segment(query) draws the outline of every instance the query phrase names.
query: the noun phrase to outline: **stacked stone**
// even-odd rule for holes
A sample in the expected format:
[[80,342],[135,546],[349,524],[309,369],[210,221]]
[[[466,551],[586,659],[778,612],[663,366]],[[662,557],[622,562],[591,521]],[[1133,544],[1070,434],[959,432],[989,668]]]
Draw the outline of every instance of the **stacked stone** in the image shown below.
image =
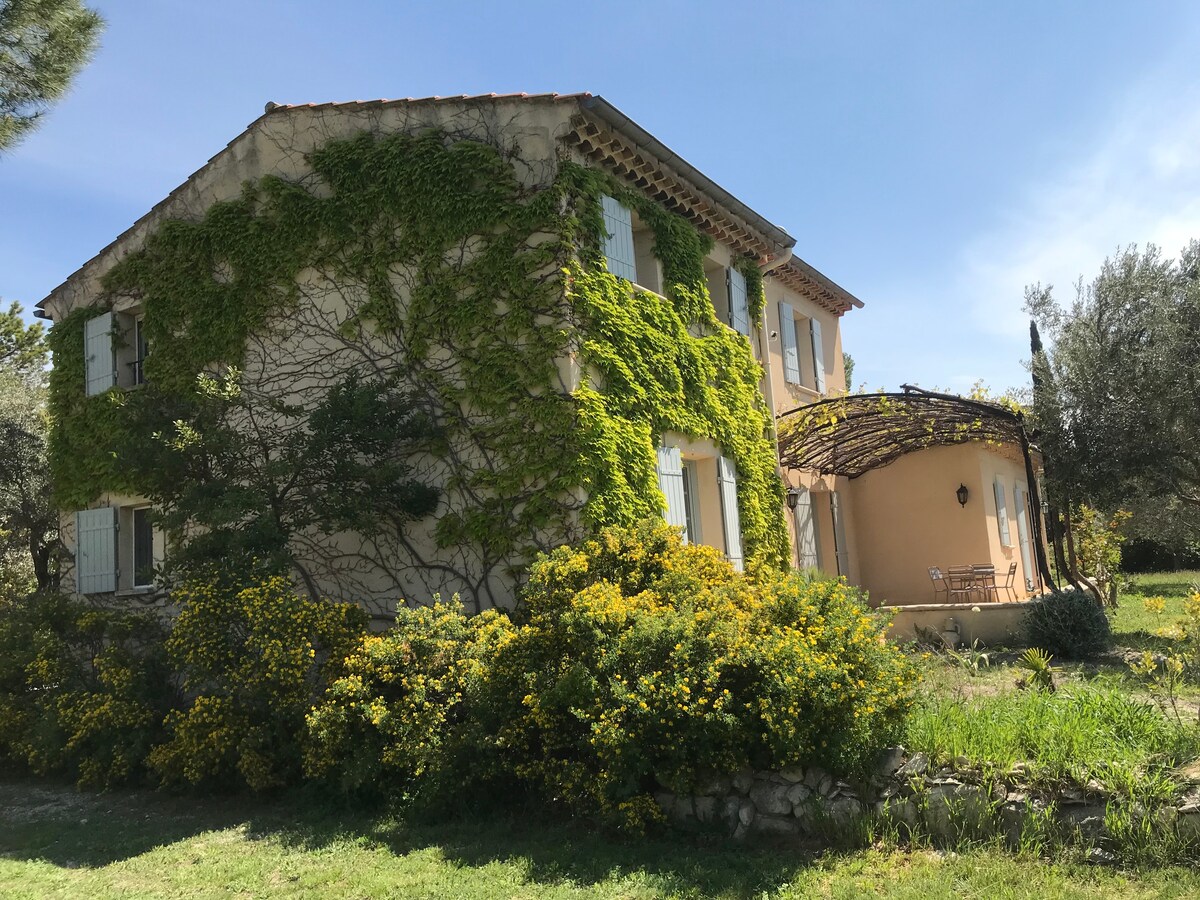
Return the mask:
[[[830,843],[870,816],[903,832],[923,831],[936,841],[948,842],[1000,829],[1013,845],[1029,827],[1051,825],[1095,845],[1105,843],[1105,813],[1111,798],[1100,783],[1064,784],[1054,790],[1036,789],[1025,781],[1025,766],[1018,764],[1002,778],[987,776],[963,758],[935,769],[924,753],[908,754],[899,746],[882,754],[872,776],[861,782],[842,781],[818,767],[789,766],[777,771],[744,770],[734,775],[701,778],[694,792],[681,796],[664,789],[654,796],[670,823],[686,827],[706,827],[722,830],[739,840],[754,835]],[[1157,827],[1174,827],[1181,840],[1200,843],[1200,786],[1194,785],[1173,802],[1154,810]]]

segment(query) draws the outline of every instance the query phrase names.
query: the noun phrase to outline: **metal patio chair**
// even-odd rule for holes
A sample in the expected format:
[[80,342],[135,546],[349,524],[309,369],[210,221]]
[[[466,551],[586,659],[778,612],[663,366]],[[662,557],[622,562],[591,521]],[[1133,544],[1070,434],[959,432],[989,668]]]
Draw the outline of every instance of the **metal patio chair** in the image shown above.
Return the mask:
[[958,594],[970,598],[979,590],[975,578],[975,572],[973,566],[969,565],[948,566],[947,575],[951,595]]
[[1006,576],[1005,581],[1001,588],[1011,595],[1014,601],[1018,598],[1015,589],[1015,577],[1017,570],[1017,562],[1013,561],[1010,566]]
[[946,578],[939,567],[931,566],[928,570],[933,585],[934,595],[934,602],[937,603],[939,596],[945,596],[945,602],[954,602],[955,598],[970,597],[971,590],[960,587],[956,587],[952,580]]
[[977,564],[972,566],[975,586],[983,595],[984,599],[999,601],[995,566],[991,564]]

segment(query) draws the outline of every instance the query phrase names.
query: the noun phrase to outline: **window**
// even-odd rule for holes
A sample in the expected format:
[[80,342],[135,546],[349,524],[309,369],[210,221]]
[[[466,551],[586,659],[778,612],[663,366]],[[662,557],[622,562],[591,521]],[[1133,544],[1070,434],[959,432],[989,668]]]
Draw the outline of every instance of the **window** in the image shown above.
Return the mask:
[[849,576],[848,551],[848,543],[846,535],[844,516],[839,492],[833,490],[830,494],[830,501],[837,568],[839,576]]
[[685,479],[680,451],[677,447],[659,447],[657,452],[658,458],[657,470],[659,485],[665,499],[665,519],[668,524],[683,529],[686,535],[688,523]]
[[747,288],[745,278],[742,273],[733,268],[727,268],[726,273],[729,301],[729,324],[731,328],[748,337],[750,333],[750,321]]
[[144,364],[148,350],[144,327],[144,318],[138,317],[134,324],[134,359],[128,363],[132,372],[132,385],[140,385],[145,383]]
[[740,527],[740,519],[738,507],[736,469],[733,461],[723,456],[718,458],[718,483],[720,491],[721,506],[726,550],[726,556],[737,571],[742,571],[744,563]]
[[132,510],[132,588],[153,585],[154,569],[154,531],[151,518],[151,511],[149,507],[140,507]]
[[149,587],[153,585],[156,559],[156,535],[150,506],[103,507],[76,512],[76,591],[82,594],[95,594]]
[[111,592],[117,590],[117,518],[118,510],[113,507],[103,507],[95,509],[82,510],[76,513],[76,546],[75,563],[77,592],[83,594]]
[[148,351],[142,319],[129,313],[107,312],[86,321],[84,331],[85,389],[87,396],[100,394],[114,387],[127,388],[144,383],[143,364]]
[[113,313],[109,312],[87,320],[84,330],[85,370],[86,394],[90,396],[102,393],[116,385],[117,381],[114,340],[115,319]]
[[784,301],[779,302],[780,335],[783,352],[784,378],[790,384],[801,385],[801,375],[795,311],[790,304]]
[[815,569],[820,567],[820,551],[811,491],[801,489],[794,512],[794,519],[796,538],[797,566],[802,569]]
[[682,482],[685,517],[684,543],[699,543],[701,540],[699,507],[700,503],[700,493],[695,464],[682,461],[683,478]]
[[1006,504],[1006,494],[1003,482],[1000,477],[996,475],[993,484],[998,527],[1001,544],[1006,547],[1012,547],[1011,535]]
[[636,283],[637,275],[631,210],[605,194],[601,199],[605,231],[603,249],[609,271],[614,275]]
[[740,572],[744,564],[737,496],[736,466],[726,457],[709,455],[683,460],[679,447],[658,447],[658,481],[665,500],[664,518],[668,524],[680,528],[687,543],[699,543],[702,539],[702,523],[706,523],[711,545],[720,546],[719,534],[723,536],[725,555]]
[[810,327],[810,334],[815,380],[815,388],[818,392],[823,394],[826,388],[822,331],[820,322],[815,318],[809,319]]

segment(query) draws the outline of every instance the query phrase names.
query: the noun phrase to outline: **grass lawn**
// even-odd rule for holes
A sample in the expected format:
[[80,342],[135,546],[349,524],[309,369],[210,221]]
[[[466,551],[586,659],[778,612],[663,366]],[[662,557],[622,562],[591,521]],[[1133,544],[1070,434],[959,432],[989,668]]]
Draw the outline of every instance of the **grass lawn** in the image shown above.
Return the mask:
[[[1179,867],[1129,871],[1011,853],[983,846],[948,853],[881,845],[873,849],[815,854],[683,836],[624,841],[592,833],[584,825],[545,820],[544,815],[425,826],[359,810],[321,808],[312,803],[185,798],[148,792],[92,794],[31,782],[0,781],[0,898],[13,898],[279,897],[284,898],[566,898],[728,897],[733,898],[1039,898],[1179,898],[1200,896],[1200,872]],[[1126,664],[1134,652],[1169,649],[1189,584],[1200,578],[1195,572],[1138,577],[1138,590],[1166,600],[1162,614],[1149,613],[1138,593],[1125,596],[1113,622],[1116,647],[1103,659],[1064,665],[1057,695],[1016,691],[1015,651],[991,650],[988,665],[971,668],[960,658],[937,653],[925,660],[925,699],[910,728],[908,744],[948,759],[961,754],[1000,766],[1027,761],[1051,778],[1065,774],[1149,783],[1195,761],[1200,754],[1200,732],[1165,729]],[[1200,690],[1192,687],[1188,702],[1200,703]]]
[[53,898],[250,897],[259,898],[585,898],[718,897],[743,898],[1041,898],[1182,898],[1200,895],[1200,873],[1179,868],[1132,872],[1040,860],[982,848],[957,854],[881,849],[815,856],[793,851],[740,848],[685,838],[618,842],[570,825],[524,821],[496,821],[438,826],[410,826],[386,817],[267,802],[194,800],[149,793],[80,794],[71,789],[17,782],[0,782],[0,896],[14,900]]

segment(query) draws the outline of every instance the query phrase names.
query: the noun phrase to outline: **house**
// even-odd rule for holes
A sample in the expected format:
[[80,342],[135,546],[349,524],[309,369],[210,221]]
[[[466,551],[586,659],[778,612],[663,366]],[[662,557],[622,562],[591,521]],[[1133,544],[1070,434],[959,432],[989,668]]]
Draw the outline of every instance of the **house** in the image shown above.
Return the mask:
[[[89,595],[148,598],[168,544],[204,531],[203,524],[164,535],[157,524],[136,451],[163,436],[196,394],[198,378],[236,371],[243,394],[302,411],[301,425],[348,380],[400,391],[426,415],[436,435],[409,450],[413,475],[438,493],[437,508],[408,522],[378,516],[356,530],[340,518],[305,522],[288,533],[289,553],[311,590],[387,610],[389,603],[455,593],[474,610],[511,603],[522,569],[533,555],[602,525],[662,514],[691,540],[717,547],[737,568],[786,564],[815,566],[899,599],[923,596],[940,541],[947,563],[1012,555],[986,538],[991,448],[926,449],[863,478],[780,466],[775,429],[780,414],[846,392],[839,319],[863,303],[794,253],[795,239],[685,161],[603,98],[587,94],[518,94],[291,105],[271,104],[247,129],[43,300],[38,312],[54,322],[51,403],[57,422],[51,446],[66,545],[74,551],[76,590]],[[964,508],[943,503],[961,480],[980,501]],[[269,418],[254,423],[269,439],[285,425]]]

